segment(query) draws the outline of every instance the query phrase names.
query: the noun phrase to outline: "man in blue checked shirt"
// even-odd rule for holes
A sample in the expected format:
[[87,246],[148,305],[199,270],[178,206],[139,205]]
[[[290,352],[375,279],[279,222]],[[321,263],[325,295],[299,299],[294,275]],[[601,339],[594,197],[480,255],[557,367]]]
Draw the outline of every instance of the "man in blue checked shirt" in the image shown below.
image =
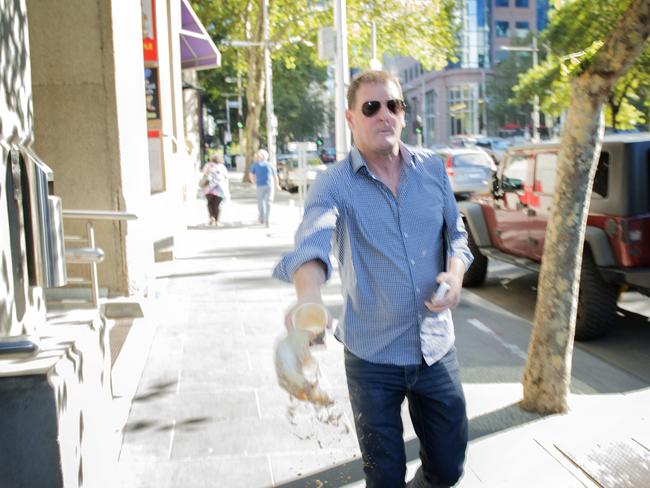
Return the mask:
[[[399,81],[384,71],[367,71],[357,76],[349,86],[346,118],[356,144],[347,158],[331,166],[313,185],[307,197],[303,219],[295,238],[295,250],[284,256],[273,272],[275,277],[295,284],[298,304],[309,302],[322,303],[321,287],[332,274],[331,252],[338,258],[343,294],[343,312],[335,335],[345,346],[345,369],[358,439],[363,457],[367,487],[399,488],[405,485],[406,460],[400,409],[405,396],[408,400],[410,415],[420,441],[422,466],[408,486],[444,487],[454,485],[462,475],[468,436],[468,424],[455,347],[451,310],[459,303],[464,272],[473,260],[467,244],[467,237],[442,160],[429,151],[406,146],[400,142],[405,107]],[[433,297],[440,283],[447,283],[449,290],[440,300]]]

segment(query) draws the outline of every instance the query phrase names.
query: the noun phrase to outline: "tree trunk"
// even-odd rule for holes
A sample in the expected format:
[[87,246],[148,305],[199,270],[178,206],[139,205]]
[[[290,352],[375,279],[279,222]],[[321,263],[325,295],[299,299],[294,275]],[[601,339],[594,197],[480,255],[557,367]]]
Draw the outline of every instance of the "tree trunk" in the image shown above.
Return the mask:
[[600,49],[585,64],[585,68],[572,83],[572,96],[558,160],[557,182],[547,229],[538,288],[538,298],[534,318],[534,324],[523,381],[524,397],[520,404],[523,409],[546,413],[563,413],[567,411],[571,372],[571,365],[581,261],[588,207],[603,134],[602,107],[617,80],[625,73],[643,48],[650,32],[650,0],[633,0]]
[[601,117],[602,105],[583,89],[576,79],[572,87],[572,97],[558,161],[556,184],[545,240],[541,271],[539,276],[537,305],[535,310],[533,330],[524,377],[524,398],[521,404],[522,408],[544,413],[566,412],[570,383],[573,340],[575,325],[582,250],[590,194],[597,160],[600,150],[604,124]]
[[255,154],[259,148],[260,122],[261,114],[264,101],[264,93],[265,89],[263,56],[257,53],[251,53],[248,64],[248,83],[246,91],[247,107],[247,111],[245,132],[245,153],[246,163],[243,181],[250,182],[249,168],[254,160]]
[[[251,182],[249,170],[254,160],[255,154],[259,148],[260,120],[262,108],[264,104],[265,85],[264,72],[264,52],[262,47],[252,47],[247,49],[246,54],[248,71],[246,92],[247,108],[245,132],[245,146],[244,151],[245,161],[244,182]],[[250,4],[251,10],[254,4],[257,10],[254,15],[255,21],[249,41],[263,43],[263,3],[260,2]]]

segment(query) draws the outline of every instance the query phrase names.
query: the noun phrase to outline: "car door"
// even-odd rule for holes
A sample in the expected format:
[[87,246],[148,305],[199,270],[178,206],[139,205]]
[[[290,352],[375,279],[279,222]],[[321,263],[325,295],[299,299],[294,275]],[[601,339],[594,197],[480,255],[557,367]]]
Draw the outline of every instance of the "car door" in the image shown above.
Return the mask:
[[526,190],[532,180],[532,159],[527,153],[514,153],[508,157],[499,173],[500,195],[494,201],[494,222],[490,226],[493,233],[492,240],[498,248],[510,254],[524,256],[529,253],[529,221],[527,211],[527,195]]
[[552,200],[555,189],[557,165],[557,157],[558,155],[556,151],[538,153],[535,157],[534,172],[534,182],[532,186],[531,195],[528,199],[529,233],[530,253],[532,259],[540,261],[542,256],[546,230],[551,207]]

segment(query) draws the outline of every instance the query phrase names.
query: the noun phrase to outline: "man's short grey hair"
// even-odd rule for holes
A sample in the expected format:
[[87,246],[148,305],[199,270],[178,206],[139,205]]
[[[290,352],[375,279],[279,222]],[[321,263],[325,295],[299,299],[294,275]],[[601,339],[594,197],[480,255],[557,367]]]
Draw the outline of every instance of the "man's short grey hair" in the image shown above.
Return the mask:
[[264,149],[259,149],[256,154],[256,159],[260,161],[264,161],[268,160],[269,156],[269,153]]
[[391,82],[397,86],[401,100],[403,98],[402,89],[398,78],[389,72],[377,70],[369,70],[360,73],[354,77],[348,89],[347,96],[348,109],[353,109],[356,102],[356,96],[359,89],[362,84],[368,84],[375,83],[384,84]]

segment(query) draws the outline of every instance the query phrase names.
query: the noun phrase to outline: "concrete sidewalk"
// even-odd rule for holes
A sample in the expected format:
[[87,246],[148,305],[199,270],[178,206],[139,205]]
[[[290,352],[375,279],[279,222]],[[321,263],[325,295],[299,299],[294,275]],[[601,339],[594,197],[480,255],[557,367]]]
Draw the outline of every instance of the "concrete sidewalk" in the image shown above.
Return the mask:
[[[325,349],[317,351],[324,386],[337,400],[332,413],[341,417],[338,423],[324,423],[310,406],[293,402],[277,385],[272,360],[274,342],[282,332],[283,313],[293,300],[293,287],[270,279],[270,272],[281,254],[290,248],[299,217],[298,198],[281,191],[275,202],[270,230],[257,224],[254,188],[237,183],[242,175],[233,173],[233,199],[224,211],[224,228],[209,227],[202,201],[188,215],[188,229],[172,263],[158,263],[154,297],[146,310],[146,322],[129,333],[121,353],[119,378],[113,384],[121,399],[116,417],[125,427],[114,485],[126,488],[155,487],[307,487],[364,486],[362,469],[347,395],[341,345],[330,337]],[[529,331],[527,323],[465,291],[461,305],[454,313],[459,354],[470,419],[470,443],[466,472],[459,487],[650,487],[650,424],[647,411],[650,404],[650,386],[581,351],[575,351],[572,410],[568,415],[544,417],[523,412],[516,405],[522,394],[520,383]],[[406,414],[405,433],[409,473],[418,468],[417,440]],[[342,305],[336,278],[325,289],[324,298],[333,316],[338,316]]]

